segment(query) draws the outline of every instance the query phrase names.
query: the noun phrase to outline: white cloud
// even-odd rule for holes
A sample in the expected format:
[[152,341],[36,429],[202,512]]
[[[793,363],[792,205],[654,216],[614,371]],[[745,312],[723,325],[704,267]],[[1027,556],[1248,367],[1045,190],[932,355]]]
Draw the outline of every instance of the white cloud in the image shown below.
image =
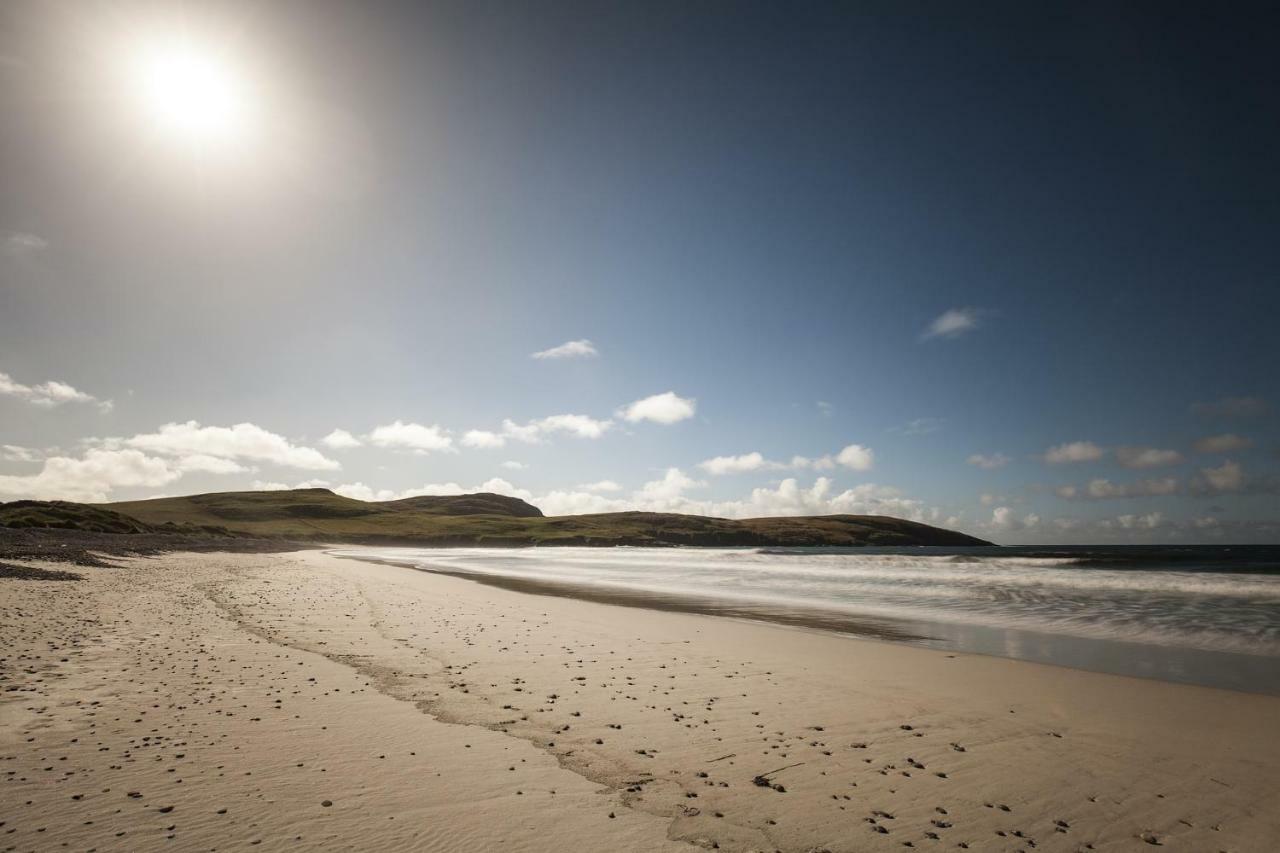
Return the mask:
[[1095,461],[1101,459],[1105,453],[1105,450],[1092,442],[1086,441],[1075,441],[1051,447],[1045,452],[1044,460],[1051,464],[1058,464]]
[[662,479],[648,482],[634,495],[635,500],[646,510],[660,512],[664,511],[679,512],[684,501],[683,492],[689,489],[705,486],[703,482],[694,480],[675,467],[669,467],[664,473]]
[[1180,464],[1184,459],[1178,451],[1148,447],[1139,447],[1125,446],[1116,448],[1115,455],[1118,462],[1124,467],[1137,469],[1166,466]]
[[18,382],[6,373],[0,372],[0,395],[11,396],[41,407],[53,407],[69,403],[95,403],[105,412],[114,408],[111,400],[101,400],[90,394],[83,392],[64,382],[53,380],[30,386]]
[[1134,514],[1128,514],[1117,516],[1112,523],[1104,520],[1101,524],[1104,528],[1113,524],[1119,528],[1128,530],[1141,529],[1149,530],[1161,526],[1164,521],[1164,514],[1158,511],[1154,511],[1149,513],[1140,515]]
[[423,454],[433,451],[449,452],[453,450],[453,441],[448,432],[437,425],[426,426],[416,423],[405,423],[397,420],[391,424],[376,427],[367,437],[372,444],[380,447],[412,450]]
[[328,481],[317,479],[311,479],[291,485],[285,483],[279,482],[255,480],[251,482],[251,489],[258,491],[271,491],[305,489],[318,488],[326,488],[331,485]]
[[456,483],[431,484],[399,491],[388,489],[374,489],[360,482],[335,485],[332,490],[340,495],[363,501],[389,501],[425,495],[454,495],[467,493],[465,489]]
[[362,500],[385,501],[426,494],[450,495],[486,491],[518,497],[538,507],[548,516],[628,511],[670,512],[736,518],[778,516],[848,514],[888,515],[935,522],[941,517],[937,510],[926,510],[919,501],[905,497],[895,488],[874,484],[862,484],[837,493],[830,478],[818,477],[811,488],[804,488],[792,477],[772,487],[755,488],[745,499],[724,501],[698,499],[687,494],[707,484],[689,476],[676,467],[665,469],[661,477],[645,483],[627,496],[607,496],[621,491],[619,484],[607,480],[578,486],[571,490],[553,490],[537,496],[498,477],[469,488],[455,482],[430,484],[401,491],[385,489],[377,490],[359,482],[334,487],[335,492]]
[[609,498],[595,492],[554,490],[534,498],[531,502],[549,516],[556,516],[616,512],[636,508],[625,500]]
[[[61,455],[46,457],[41,471],[27,476],[0,475],[0,494],[97,502],[107,501],[113,489],[127,487],[154,487],[167,485],[190,473],[226,475],[255,471],[242,460],[265,461],[289,467],[308,469],[337,468],[337,464],[309,448],[294,446],[281,437],[248,423],[229,428],[203,427],[192,421],[182,424],[166,424],[156,433],[137,435],[131,438],[89,439],[90,447],[79,459]],[[18,454],[6,453],[6,458],[14,459]]]
[[0,475],[0,494],[33,499],[58,499],[86,502],[104,502],[115,487],[156,487],[166,485],[180,478],[183,473],[169,460],[149,456],[138,450],[91,448],[79,459],[62,456],[45,458],[41,472],[29,475]]
[[6,461],[27,462],[32,462],[37,461],[42,457],[39,453],[33,449],[15,445],[6,445],[0,445],[0,458]]
[[49,247],[48,241],[34,234],[19,232],[10,232],[5,237],[3,244],[4,253],[16,257],[20,257],[41,252]]
[[858,444],[850,444],[844,448],[836,455],[835,460],[838,464],[849,469],[862,471],[872,469],[874,462],[874,454],[871,449]]
[[777,463],[769,463],[759,451],[736,456],[718,456],[698,463],[698,467],[713,475],[721,475],[756,471],[766,467],[777,466]]
[[439,483],[429,483],[419,487],[414,487],[399,491],[388,489],[374,489],[361,482],[343,484],[332,487],[335,493],[358,500],[383,502],[421,496],[448,496],[486,492],[497,493],[528,500],[533,496],[526,490],[521,490],[502,478],[493,478],[480,484],[467,488],[455,482]]
[[537,421],[531,421],[523,426],[510,419],[504,419],[501,432],[504,437],[530,444],[538,443],[542,440],[540,428]]
[[598,352],[591,340],[581,339],[566,342],[557,346],[531,354],[532,358],[541,360],[550,359],[583,358],[598,356]]
[[483,430],[469,430],[462,436],[461,443],[467,447],[486,449],[504,447],[506,443],[505,437],[494,432]]
[[966,460],[968,464],[984,469],[990,470],[1000,468],[1012,461],[1012,458],[1000,452],[990,454],[971,454]]
[[1023,530],[1037,526],[1041,520],[1037,514],[1031,513],[1019,518],[1013,509],[1007,506],[1000,506],[993,510],[991,521],[986,525],[993,529],[1005,531],[1018,530]]
[[834,408],[830,402],[823,400],[818,400],[815,405],[823,415],[828,417],[832,415]]
[[237,424],[230,427],[203,426],[194,420],[183,423],[169,423],[160,427],[157,433],[136,435],[124,440],[108,440],[108,446],[119,444],[156,454],[179,457],[215,457],[226,460],[239,459],[268,462],[278,465],[306,470],[334,470],[340,468],[339,463],[326,457],[315,449],[292,444],[283,437],[250,423]]
[[937,338],[955,338],[979,327],[979,312],[975,309],[966,307],[948,310],[934,319],[920,336],[922,340]]
[[622,490],[622,487],[614,481],[606,479],[591,483],[581,484],[576,488],[583,491],[596,493],[607,492],[617,492]]
[[859,444],[850,444],[834,455],[829,454],[816,458],[794,455],[788,463],[772,461],[755,451],[735,456],[729,455],[715,457],[698,463],[698,467],[714,476],[762,471],[793,470],[830,470],[839,465],[854,470],[868,470],[874,465],[874,451]]
[[513,460],[508,460],[501,463],[501,467],[510,470],[516,470],[514,471],[524,470],[528,467],[526,464]]
[[1058,496],[1067,499],[1102,500],[1173,495],[1178,492],[1178,482],[1175,477],[1141,480],[1129,483],[1115,483],[1105,478],[1095,478],[1082,488],[1071,485],[1059,487],[1054,491]]
[[1253,442],[1249,439],[1235,434],[1228,433],[1219,435],[1207,436],[1196,441],[1193,446],[1198,453],[1217,454],[1234,452],[1247,449],[1253,446]]
[[1230,493],[1243,491],[1245,484],[1245,478],[1243,470],[1239,464],[1232,461],[1225,461],[1221,466],[1200,469],[1201,477],[1198,481],[1199,491],[1218,493]]
[[1269,407],[1265,400],[1256,396],[1243,396],[1241,397],[1228,397],[1209,402],[1198,402],[1192,405],[1191,410],[1196,414],[1208,417],[1223,418],[1231,418],[1252,417],[1265,413]]
[[601,437],[613,425],[612,421],[595,419],[585,415],[569,414],[561,414],[547,417],[535,422],[541,433],[554,433],[561,432],[570,434],[576,437],[594,439]]
[[490,478],[468,492],[482,492],[493,493],[515,497],[528,501],[532,498],[532,494],[527,490],[519,488],[502,478]]
[[[566,433],[578,438],[598,439],[614,426],[613,421],[606,419],[602,420],[579,414],[560,414],[530,421],[522,425],[508,418],[503,421],[501,434],[480,430],[472,430],[467,435],[470,439],[469,447],[503,447],[508,439],[533,444],[540,443],[548,436],[558,433]],[[469,443],[465,437],[463,443]]]
[[646,420],[661,424],[668,425],[693,417],[696,411],[696,400],[692,398],[682,398],[670,390],[634,402],[626,406],[619,415],[629,422],[638,422]]
[[362,446],[362,442],[347,430],[341,429],[335,429],[321,439],[321,443],[332,449],[348,449]]
[[784,479],[775,486],[754,488],[746,498],[739,500],[719,501],[697,500],[684,495],[687,490],[705,485],[686,476],[679,469],[671,468],[665,473],[662,480],[650,482],[631,496],[631,501],[617,501],[617,508],[675,512],[734,518],[813,515],[852,514],[892,515],[923,520],[926,514],[919,501],[906,498],[895,488],[870,483],[861,485],[836,493],[832,479],[817,477],[812,487],[805,488],[794,478]]

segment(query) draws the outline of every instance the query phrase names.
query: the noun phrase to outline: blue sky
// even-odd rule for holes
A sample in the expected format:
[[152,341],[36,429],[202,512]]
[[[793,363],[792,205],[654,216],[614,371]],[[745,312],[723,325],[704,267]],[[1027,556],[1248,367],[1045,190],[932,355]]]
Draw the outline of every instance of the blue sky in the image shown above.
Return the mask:
[[[115,499],[320,481],[359,497],[484,487],[526,496],[550,512],[643,508],[737,515],[873,511],[932,520],[1004,542],[1275,541],[1280,533],[1280,346],[1275,338],[1280,182],[1280,66],[1266,37],[1275,22],[1264,7],[985,4],[950,16],[931,4],[272,4],[185,4],[180,20],[152,5],[13,2],[0,11],[0,446],[0,497]],[[175,138],[156,123],[124,69],[149,39],[216,52],[245,82],[244,139]],[[532,356],[573,341],[590,341],[557,358]]]

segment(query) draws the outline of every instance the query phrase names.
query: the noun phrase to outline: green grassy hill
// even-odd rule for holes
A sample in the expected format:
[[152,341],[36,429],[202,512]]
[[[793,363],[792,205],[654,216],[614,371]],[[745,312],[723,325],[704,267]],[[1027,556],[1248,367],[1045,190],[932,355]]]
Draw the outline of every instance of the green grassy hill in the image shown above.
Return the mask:
[[325,488],[282,491],[219,493],[106,504],[100,507],[152,525],[192,525],[260,536],[371,544],[460,545],[771,545],[788,546],[879,545],[886,546],[991,544],[964,534],[886,516],[856,516],[788,517],[735,520],[676,514],[626,512],[545,518],[537,508],[521,500],[499,495],[425,496],[387,502],[365,502],[338,495]]
[[60,501],[43,501],[21,500],[8,503],[0,503],[0,527],[16,529],[53,529],[76,530],[101,533],[136,534],[156,532],[153,526],[118,512],[89,505]]

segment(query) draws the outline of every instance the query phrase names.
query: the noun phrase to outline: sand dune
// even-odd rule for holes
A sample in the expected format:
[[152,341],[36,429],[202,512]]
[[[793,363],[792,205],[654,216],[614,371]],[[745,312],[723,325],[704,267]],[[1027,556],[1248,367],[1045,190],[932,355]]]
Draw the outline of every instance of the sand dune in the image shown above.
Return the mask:
[[83,582],[0,579],[0,850],[304,849],[401,850],[648,850],[677,849],[878,851],[908,848],[994,850],[1272,850],[1280,833],[1280,699],[1110,676],[680,613],[655,612],[499,590],[457,579],[306,552],[280,555],[173,555],[130,562],[126,569],[83,568]]

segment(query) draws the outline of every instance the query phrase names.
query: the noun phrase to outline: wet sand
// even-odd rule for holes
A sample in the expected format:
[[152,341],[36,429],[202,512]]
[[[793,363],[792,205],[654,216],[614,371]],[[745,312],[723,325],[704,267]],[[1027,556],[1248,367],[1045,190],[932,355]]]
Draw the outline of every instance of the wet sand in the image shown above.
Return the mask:
[[0,850],[304,849],[401,850],[725,850],[864,851],[922,849],[1269,851],[1280,838],[1280,699],[932,650],[782,626],[528,594],[427,573],[303,552],[277,555],[180,554],[130,560],[124,568],[77,567],[81,582],[0,578]]

